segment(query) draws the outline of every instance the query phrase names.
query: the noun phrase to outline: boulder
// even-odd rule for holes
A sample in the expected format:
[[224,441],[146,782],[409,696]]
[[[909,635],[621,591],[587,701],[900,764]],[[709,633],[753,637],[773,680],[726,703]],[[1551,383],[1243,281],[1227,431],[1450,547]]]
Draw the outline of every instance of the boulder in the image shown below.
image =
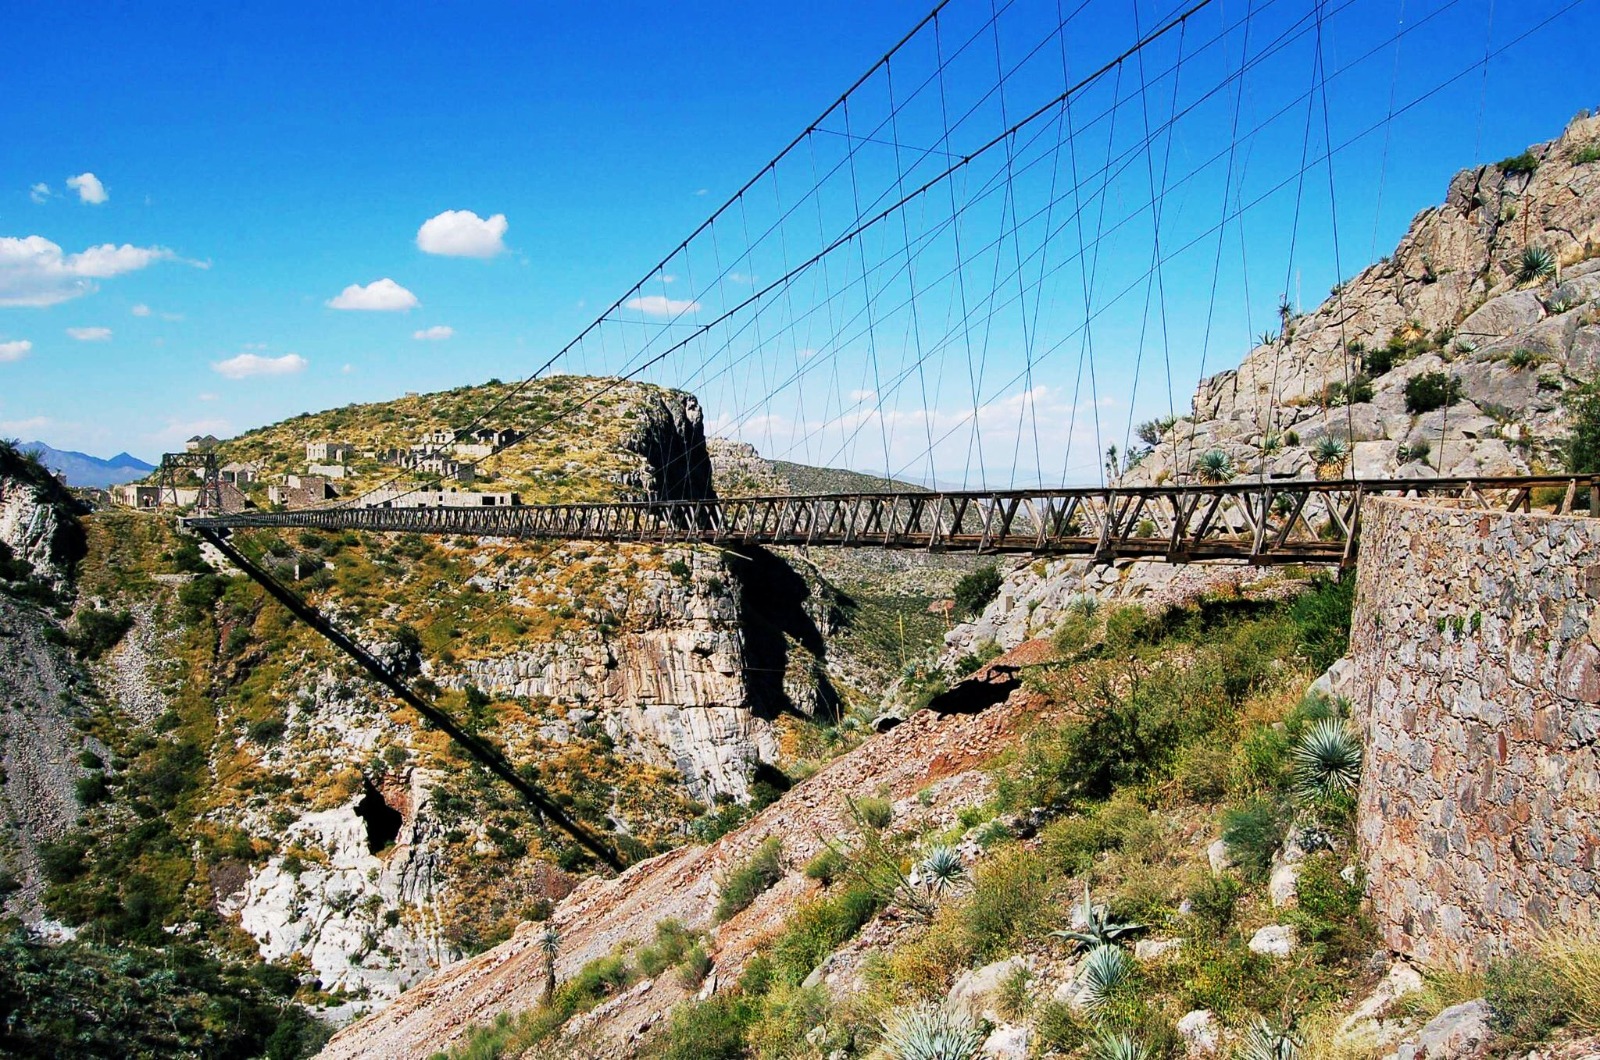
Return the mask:
[[1210,844],[1207,848],[1207,858],[1213,873],[1220,873],[1236,864],[1224,840],[1218,839]]
[[1490,1023],[1492,1012],[1486,999],[1478,999],[1447,1008],[1426,1025],[1416,1038],[1401,1044],[1396,1053],[1397,1060],[1466,1060],[1486,1055],[1494,1033]]
[[986,1020],[992,1023],[1001,1022],[996,1005],[1002,984],[1018,970],[1031,971],[1028,961],[1019,955],[965,972],[956,979],[947,998],[947,1007],[953,1012],[964,1015],[975,1022]]
[[1277,957],[1288,957],[1296,948],[1296,939],[1293,927],[1286,925],[1269,925],[1261,928],[1253,935],[1248,944],[1248,948],[1255,953]]
[[983,1043],[981,1051],[982,1056],[999,1060],[1026,1060],[1030,1055],[1030,1032],[1027,1026],[1002,1024],[994,1029]]
[[1214,1014],[1209,1010],[1196,1010],[1188,1013],[1177,1021],[1176,1028],[1186,1044],[1186,1055],[1192,1057],[1216,1056],[1221,1050],[1221,1028]]

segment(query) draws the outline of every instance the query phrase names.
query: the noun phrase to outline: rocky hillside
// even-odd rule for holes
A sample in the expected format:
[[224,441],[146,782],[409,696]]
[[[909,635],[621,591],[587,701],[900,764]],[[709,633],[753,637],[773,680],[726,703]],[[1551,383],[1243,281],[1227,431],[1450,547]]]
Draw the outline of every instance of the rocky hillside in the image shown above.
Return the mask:
[[[334,1021],[381,1006],[433,970],[504,940],[519,922],[542,916],[593,870],[588,856],[406,710],[376,692],[357,670],[163,514],[108,508],[79,519],[54,480],[28,465],[29,479],[0,480],[16,567],[44,605],[19,616],[15,641],[0,642],[0,663],[27,695],[8,726],[10,755],[22,755],[10,793],[27,842],[6,862],[19,889],[10,907],[27,921],[135,944],[172,934],[291,973],[302,998]],[[509,759],[572,814],[636,861],[723,833],[865,734],[883,686],[945,630],[916,591],[842,592],[805,561],[755,552],[308,533],[237,535],[237,544],[350,630]],[[705,494],[711,471],[692,398],[650,388],[607,391],[605,415],[574,419],[558,443],[581,464],[525,476],[527,501],[583,496]],[[223,461],[275,453],[290,467],[310,440],[357,436],[354,413],[344,410],[257,431],[221,447]],[[499,384],[362,408],[358,419],[409,437],[414,410],[449,408],[444,423],[505,396]],[[604,381],[564,380],[552,390],[597,395]]]
[[1575,119],[1560,137],[1499,163],[1462,171],[1451,180],[1443,204],[1419,212],[1393,254],[1361,271],[1308,313],[1284,304],[1280,327],[1233,369],[1205,380],[1196,394],[1191,417],[1147,425],[1143,432],[1154,448],[1124,478],[1129,484],[1247,477],[1288,478],[1513,474],[1557,466],[1563,393],[1594,378],[1600,354],[1600,117]]
[[[517,492],[526,500],[561,501],[698,497],[708,494],[711,470],[705,451],[702,413],[693,395],[617,379],[553,376],[522,384],[499,382],[303,414],[216,445],[220,462],[242,461],[259,465],[259,480],[245,487],[246,494],[265,507],[267,486],[288,474],[307,472],[307,444],[333,442],[351,447],[343,478],[335,481],[342,496],[356,495],[381,486],[446,482],[448,487]],[[395,464],[390,453],[417,446],[473,466],[472,484],[459,487],[450,473],[437,467],[411,472]],[[492,453],[459,452],[437,435],[482,426],[527,436]]]

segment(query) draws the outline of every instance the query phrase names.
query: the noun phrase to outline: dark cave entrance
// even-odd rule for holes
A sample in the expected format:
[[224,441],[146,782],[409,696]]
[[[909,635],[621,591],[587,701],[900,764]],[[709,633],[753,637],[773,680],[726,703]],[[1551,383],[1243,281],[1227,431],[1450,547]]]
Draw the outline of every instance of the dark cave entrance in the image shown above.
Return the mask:
[[387,803],[378,789],[369,780],[364,782],[365,793],[355,807],[355,813],[365,822],[369,852],[377,854],[396,843],[404,819],[402,814]]

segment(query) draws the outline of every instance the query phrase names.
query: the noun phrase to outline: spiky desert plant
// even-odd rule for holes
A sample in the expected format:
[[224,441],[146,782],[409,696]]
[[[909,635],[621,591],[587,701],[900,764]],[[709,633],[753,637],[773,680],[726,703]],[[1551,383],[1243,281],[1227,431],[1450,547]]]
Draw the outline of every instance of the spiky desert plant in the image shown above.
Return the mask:
[[1291,751],[1296,765],[1297,786],[1302,793],[1313,797],[1326,798],[1341,792],[1353,791],[1359,782],[1362,760],[1362,749],[1359,737],[1344,719],[1325,718],[1310,724]]
[[1088,1008],[1095,1008],[1107,1002],[1132,980],[1134,970],[1133,961],[1120,947],[1108,944],[1096,946],[1090,950],[1079,972],[1084,985],[1079,996]]
[[965,869],[958,852],[953,846],[939,844],[930,848],[917,865],[917,871],[925,887],[935,894],[942,894],[951,889],[965,877]]
[[1300,1043],[1288,1030],[1277,1027],[1263,1019],[1257,1019],[1241,1040],[1237,1056],[1242,1060],[1295,1060],[1300,1051]]
[[1112,1033],[1105,1030],[1090,1042],[1090,1055],[1096,1060],[1148,1060],[1150,1053],[1144,1045],[1125,1032]]
[[1211,449],[1201,454],[1196,460],[1195,473],[1201,481],[1210,484],[1221,484],[1230,481],[1235,477],[1236,471],[1232,458],[1222,449]]
[[1552,314],[1558,315],[1567,312],[1581,304],[1583,300],[1581,291],[1572,284],[1558,284],[1544,303],[1546,309]]
[[553,926],[548,925],[537,935],[537,945],[543,957],[545,974],[545,982],[543,996],[544,1004],[549,1005],[553,999],[556,983],[555,962],[561,948],[561,936]]
[[1339,439],[1329,436],[1321,439],[1316,443],[1312,454],[1318,477],[1335,477],[1342,471],[1348,451],[1347,445]]
[[1518,264],[1517,276],[1520,282],[1525,284],[1541,281],[1554,275],[1556,271],[1556,262],[1553,253],[1544,247],[1530,246],[1525,248],[1520,257]]
[[1115,946],[1122,937],[1146,930],[1147,926],[1142,924],[1119,922],[1110,918],[1109,914],[1097,910],[1093,904],[1089,886],[1085,884],[1083,898],[1080,910],[1085,927],[1081,930],[1060,930],[1052,932],[1054,936],[1075,942],[1074,952],[1106,946]]
[[1069,612],[1085,619],[1092,619],[1099,609],[1100,603],[1098,598],[1090,594],[1082,593],[1075,595],[1068,600],[1066,608]]
[[964,1019],[948,1012],[937,1004],[925,1003],[897,1013],[884,1022],[883,1050],[894,1060],[972,1060],[977,1056],[983,1040],[977,1028]]

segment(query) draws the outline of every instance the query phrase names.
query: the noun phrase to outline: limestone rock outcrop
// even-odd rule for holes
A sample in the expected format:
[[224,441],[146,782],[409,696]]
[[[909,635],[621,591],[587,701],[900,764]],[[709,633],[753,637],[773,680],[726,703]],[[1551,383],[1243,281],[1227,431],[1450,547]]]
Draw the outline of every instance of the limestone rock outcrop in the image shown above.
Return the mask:
[[[1276,478],[1523,474],[1546,455],[1561,423],[1561,393],[1576,381],[1590,381],[1600,363],[1600,321],[1594,304],[1600,289],[1600,166],[1580,151],[1600,138],[1600,118],[1575,119],[1560,138],[1528,149],[1536,168],[1489,165],[1462,171],[1451,181],[1443,204],[1419,212],[1392,255],[1367,267],[1306,314],[1284,307],[1280,331],[1250,352],[1238,367],[1202,381],[1189,416],[1164,426],[1153,449],[1124,479],[1127,484],[1197,481],[1196,460],[1211,449],[1223,451],[1237,478]],[[1439,372],[1457,380],[1454,400],[1420,414],[1407,409],[1406,385],[1417,376]],[[1524,262],[1525,252],[1549,256]]]

